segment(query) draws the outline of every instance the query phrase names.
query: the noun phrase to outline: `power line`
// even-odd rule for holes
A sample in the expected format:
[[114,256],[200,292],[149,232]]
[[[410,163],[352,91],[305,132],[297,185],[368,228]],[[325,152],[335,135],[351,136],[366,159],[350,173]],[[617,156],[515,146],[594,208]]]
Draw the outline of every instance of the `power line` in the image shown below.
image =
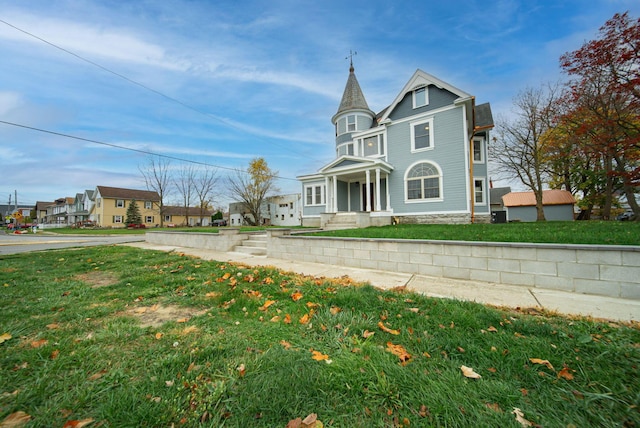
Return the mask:
[[[173,160],[226,170],[243,173],[248,173],[245,171],[240,169],[210,164],[205,162],[195,161],[174,156],[155,153],[147,150],[137,149],[119,145],[67,134],[21,124],[0,120],[0,123],[39,132],[77,140],[105,146],[113,148],[135,152],[147,155],[156,156]],[[284,180],[298,181],[297,179],[279,176],[275,176],[276,178]]]
[[[76,58],[124,80],[162,97],[195,112],[217,121],[227,126],[246,133],[246,130],[224,119],[210,113],[203,111],[184,102],[178,99],[165,94],[157,90],[110,69],[96,62],[90,60],[72,51],[55,44],[43,38],[0,19],[0,22],[14,29],[40,41],[48,45],[64,52]],[[291,151],[291,147],[271,142],[271,144],[277,145]],[[305,154],[292,150],[303,156],[307,157]]]

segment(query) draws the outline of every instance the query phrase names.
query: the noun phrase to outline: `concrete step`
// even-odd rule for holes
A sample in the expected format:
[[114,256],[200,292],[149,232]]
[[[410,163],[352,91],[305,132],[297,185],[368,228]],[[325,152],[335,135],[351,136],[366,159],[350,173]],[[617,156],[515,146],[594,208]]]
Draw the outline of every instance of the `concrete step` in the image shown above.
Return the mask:
[[235,246],[234,250],[235,252],[253,255],[267,255],[267,242],[268,238],[266,234],[251,234],[248,238],[242,241],[240,245]]

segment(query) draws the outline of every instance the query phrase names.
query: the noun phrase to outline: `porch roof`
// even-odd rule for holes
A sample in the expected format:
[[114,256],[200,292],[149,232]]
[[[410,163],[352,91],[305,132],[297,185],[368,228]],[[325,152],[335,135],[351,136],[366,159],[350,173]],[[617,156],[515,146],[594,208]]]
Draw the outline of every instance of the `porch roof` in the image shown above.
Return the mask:
[[374,158],[357,157],[355,156],[343,155],[325,166],[319,170],[319,174],[324,176],[329,175],[338,175],[342,176],[347,175],[360,175],[366,171],[375,170],[379,168],[383,173],[389,173],[394,169],[392,165],[380,159]]

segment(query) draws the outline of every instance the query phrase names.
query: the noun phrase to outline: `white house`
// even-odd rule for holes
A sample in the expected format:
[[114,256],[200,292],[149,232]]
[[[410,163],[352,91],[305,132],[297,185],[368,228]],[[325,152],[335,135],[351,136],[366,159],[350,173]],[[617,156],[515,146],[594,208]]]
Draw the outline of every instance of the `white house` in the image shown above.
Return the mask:
[[[278,195],[265,198],[261,206],[262,225],[281,226],[299,226],[301,223],[301,195],[297,193],[296,194]],[[234,202],[229,205],[229,226],[240,226],[249,224],[245,218],[253,218],[242,202]]]
[[380,225],[393,223],[462,223],[490,221],[490,210],[487,166],[489,131],[494,126],[489,103],[476,105],[475,97],[421,70],[414,73],[389,106],[376,113],[369,108],[351,65],[349,75],[338,111],[331,119],[335,127],[336,158],[315,173],[297,177],[301,182],[303,199],[302,226],[323,227],[347,219],[357,226]]

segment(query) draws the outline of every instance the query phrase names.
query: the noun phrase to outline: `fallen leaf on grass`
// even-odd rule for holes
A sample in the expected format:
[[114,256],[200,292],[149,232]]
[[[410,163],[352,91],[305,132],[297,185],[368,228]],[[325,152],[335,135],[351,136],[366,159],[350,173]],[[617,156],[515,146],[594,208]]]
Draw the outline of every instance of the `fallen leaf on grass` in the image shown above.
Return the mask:
[[365,339],[370,337],[374,335],[376,333],[368,330],[365,330],[362,335]]
[[240,364],[236,369],[239,373],[239,376],[242,377],[245,375],[246,371],[245,365],[244,364]]
[[0,423],[0,427],[4,428],[8,428],[21,427],[27,424],[31,419],[30,415],[22,411],[18,411],[9,415]]
[[335,315],[342,311],[342,309],[338,307],[334,306],[333,305],[330,309],[330,313],[333,315]]
[[561,377],[567,380],[573,380],[574,378],[573,374],[572,374],[570,369],[566,366],[564,366],[563,369],[560,370],[557,375],[558,378],[562,378]]
[[32,348],[38,348],[46,345],[49,342],[45,339],[39,339],[41,340],[32,341],[30,344]]
[[485,403],[486,407],[494,411],[499,413],[503,413],[503,411],[497,403]]
[[272,305],[277,302],[274,300],[268,300],[258,309],[261,311],[265,311]]
[[292,322],[290,314],[285,314],[285,316],[283,322],[286,324],[290,324]]
[[402,345],[398,345],[394,344],[391,342],[387,342],[387,351],[388,351],[399,357],[400,361],[403,363],[407,362],[410,360],[411,356]]
[[381,321],[377,324],[380,329],[388,333],[395,335],[399,335],[401,331],[397,330],[386,327]]
[[551,370],[555,370],[554,369],[552,365],[548,360],[544,360],[537,358],[531,358],[529,359],[531,363],[536,364],[544,365]]
[[51,353],[50,358],[52,360],[54,360],[58,358],[60,351],[56,349]]
[[481,378],[481,375],[480,375],[473,370],[473,368],[462,365],[460,368],[464,376],[468,378],[477,379]]
[[303,294],[299,292],[295,292],[291,294],[291,297],[294,302],[299,300],[303,298]]
[[45,326],[49,329],[57,329],[59,328],[59,324],[56,323],[52,323]]
[[287,350],[291,348],[292,344],[284,340],[281,340],[279,343]]
[[312,315],[312,313],[309,313],[304,315],[299,319],[299,323],[302,324],[308,324],[311,319]]
[[519,408],[514,408],[512,412],[511,413],[515,415],[516,419],[517,422],[521,424],[522,427],[529,427],[533,426],[533,423],[529,421],[524,418],[524,414],[522,412]]
[[90,418],[82,420],[71,420],[66,422],[63,426],[63,428],[80,428],[90,424],[94,422],[94,419]]
[[11,339],[12,337],[12,335],[8,333],[2,333],[4,334],[0,335],[0,344]]
[[330,364],[332,362],[327,354],[323,354],[320,352],[319,351],[311,350],[312,354],[312,359],[318,361],[323,361],[323,360],[328,364]]

